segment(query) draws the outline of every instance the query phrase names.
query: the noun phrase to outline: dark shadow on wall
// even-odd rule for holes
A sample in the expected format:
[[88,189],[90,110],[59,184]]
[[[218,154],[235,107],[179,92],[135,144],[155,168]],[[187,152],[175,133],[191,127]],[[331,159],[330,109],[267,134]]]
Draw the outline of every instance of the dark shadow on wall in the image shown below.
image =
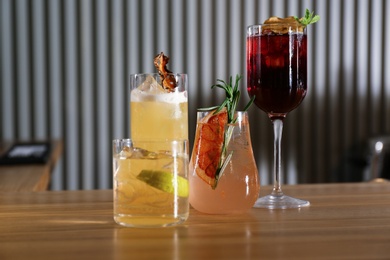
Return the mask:
[[390,180],[390,135],[385,137],[375,137],[363,142],[356,143],[350,146],[344,153],[341,158],[339,163],[332,173],[332,182],[355,182],[370,181],[379,178]]

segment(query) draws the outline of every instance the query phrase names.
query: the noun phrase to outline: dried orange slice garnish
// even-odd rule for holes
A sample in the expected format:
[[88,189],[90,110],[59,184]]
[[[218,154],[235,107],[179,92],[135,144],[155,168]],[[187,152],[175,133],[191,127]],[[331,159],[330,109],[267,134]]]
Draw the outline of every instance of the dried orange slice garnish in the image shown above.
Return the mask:
[[[227,149],[234,126],[230,125],[236,123],[235,113],[240,96],[239,83],[241,76],[237,75],[234,86],[233,85],[232,77],[231,76],[228,82],[218,79],[216,84],[211,87],[212,88],[216,87],[225,90],[226,97],[222,104],[218,106],[198,109],[200,111],[211,111],[208,115],[202,119],[198,123],[195,137],[193,155],[194,161],[192,161],[197,175],[214,189],[216,188],[219,180],[223,174],[225,168],[231,159],[232,153],[227,154]],[[254,97],[253,96],[244,109],[245,112],[254,101]]]
[[194,152],[196,156],[193,156],[193,165],[197,165],[194,170],[198,176],[212,187],[216,187],[216,173],[218,169],[223,147],[225,129],[228,119],[226,108],[215,114],[215,111],[211,111],[208,115],[200,120],[197,127],[194,143]]
[[155,66],[158,71],[162,81],[162,85],[164,89],[168,90],[169,92],[173,92],[176,87],[176,81],[174,76],[170,70],[168,70],[167,65],[169,61],[169,57],[165,56],[163,52],[162,52],[154,57],[154,64]]

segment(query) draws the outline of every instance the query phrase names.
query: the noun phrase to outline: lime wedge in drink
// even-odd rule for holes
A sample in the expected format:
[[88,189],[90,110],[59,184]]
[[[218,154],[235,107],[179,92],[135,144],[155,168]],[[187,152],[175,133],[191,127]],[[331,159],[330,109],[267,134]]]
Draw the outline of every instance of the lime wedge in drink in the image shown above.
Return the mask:
[[175,190],[175,186],[177,190],[178,196],[183,197],[188,197],[189,193],[189,187],[188,180],[180,176],[174,177],[172,173],[163,171],[155,170],[157,171],[151,170],[142,170],[136,178],[160,190],[174,194]]

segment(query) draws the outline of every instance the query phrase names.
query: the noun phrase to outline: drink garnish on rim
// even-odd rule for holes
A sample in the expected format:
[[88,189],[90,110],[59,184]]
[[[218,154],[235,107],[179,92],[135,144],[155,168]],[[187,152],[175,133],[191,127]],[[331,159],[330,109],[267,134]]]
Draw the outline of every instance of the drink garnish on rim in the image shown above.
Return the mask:
[[169,61],[169,57],[165,56],[163,52],[161,52],[161,53],[154,57],[154,64],[157,69],[159,74],[161,78],[163,88],[169,92],[173,92],[176,87],[177,86],[176,81],[174,76],[170,70],[168,70],[167,65]]
[[[202,119],[202,125],[196,135],[194,143],[195,148],[200,150],[198,161],[199,166],[196,170],[197,175],[203,180],[210,185],[212,189],[216,188],[219,180],[222,176],[224,168],[226,167],[232,155],[232,152],[227,153],[227,147],[231,137],[234,123],[238,119],[234,117],[240,96],[239,83],[241,76],[237,75],[233,86],[231,76],[229,82],[217,79],[217,84],[215,84],[210,88],[215,88],[216,87],[225,90],[226,97],[221,105],[207,108],[200,108],[199,111],[210,111],[209,115]],[[244,112],[248,109],[255,99],[253,97],[245,107]],[[229,127],[225,128],[226,124]]]

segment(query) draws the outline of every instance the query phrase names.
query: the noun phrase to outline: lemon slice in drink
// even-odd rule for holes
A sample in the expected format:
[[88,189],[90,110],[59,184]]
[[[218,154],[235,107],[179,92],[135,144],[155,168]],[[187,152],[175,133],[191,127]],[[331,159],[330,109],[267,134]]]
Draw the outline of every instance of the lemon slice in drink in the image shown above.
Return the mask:
[[174,177],[172,173],[163,171],[155,170],[157,171],[151,170],[142,170],[136,178],[144,182],[153,187],[168,193],[175,193],[175,189],[177,189],[178,196],[183,197],[188,197],[189,193],[189,185],[188,180],[180,176]]

